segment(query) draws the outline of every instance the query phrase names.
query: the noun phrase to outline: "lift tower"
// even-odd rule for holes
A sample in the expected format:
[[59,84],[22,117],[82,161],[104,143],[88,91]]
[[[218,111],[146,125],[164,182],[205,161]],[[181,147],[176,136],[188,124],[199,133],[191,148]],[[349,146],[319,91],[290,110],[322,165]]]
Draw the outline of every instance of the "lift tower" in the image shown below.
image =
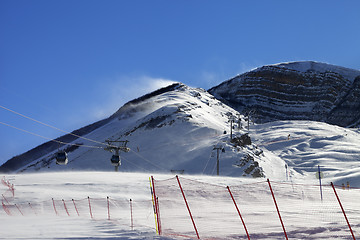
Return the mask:
[[220,150],[223,152],[225,152],[225,148],[220,144],[219,145],[215,145],[213,149],[213,150],[217,150],[217,174],[219,177],[219,168],[220,170],[219,162]]

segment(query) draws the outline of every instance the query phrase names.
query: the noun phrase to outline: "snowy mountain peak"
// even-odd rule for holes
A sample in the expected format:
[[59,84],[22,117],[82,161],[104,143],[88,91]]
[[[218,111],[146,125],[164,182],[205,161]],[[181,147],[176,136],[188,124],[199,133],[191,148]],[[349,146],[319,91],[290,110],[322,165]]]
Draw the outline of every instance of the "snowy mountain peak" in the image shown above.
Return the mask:
[[[240,136],[245,134],[244,122],[240,128],[238,123],[230,130],[231,124],[230,119],[245,120],[238,112],[219,101],[203,89],[192,88],[180,83],[176,83],[143,96],[127,103],[108,119],[89,131],[84,132],[81,138],[74,139],[60,149],[67,152],[69,160],[67,165],[56,165],[55,160],[56,148],[49,148],[48,144],[32,150],[32,156],[37,156],[30,161],[20,155],[15,159],[9,160],[10,163],[16,161],[23,161],[22,167],[15,166],[9,170],[21,172],[75,170],[98,170],[113,171],[114,167],[110,163],[111,153],[104,151],[104,144],[108,139],[116,141],[129,141],[127,146],[132,150],[126,153],[120,153],[122,163],[118,170],[123,171],[181,172],[185,173],[217,175],[217,155],[221,160],[220,175],[264,177],[264,171],[260,163],[261,159],[254,144],[242,142]],[[236,142],[230,142],[230,132],[235,139],[238,135],[240,140]],[[88,140],[95,140],[97,144]]]
[[281,63],[270,65],[268,66],[275,66],[283,68],[295,70],[301,72],[311,72],[309,71],[316,72],[324,73],[327,72],[334,72],[339,74],[351,81],[353,81],[356,77],[360,76],[360,71],[330,64],[312,61],[296,61],[298,62],[293,62]]

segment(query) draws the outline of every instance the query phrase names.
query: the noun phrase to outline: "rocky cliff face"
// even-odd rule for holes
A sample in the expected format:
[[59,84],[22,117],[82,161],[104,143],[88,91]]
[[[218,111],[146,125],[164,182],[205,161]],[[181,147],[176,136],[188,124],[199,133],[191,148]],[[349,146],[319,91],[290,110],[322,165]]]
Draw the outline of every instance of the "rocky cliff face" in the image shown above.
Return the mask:
[[345,123],[351,126],[360,126],[360,75],[354,81],[350,89],[342,99],[340,103],[334,108],[333,108],[328,116],[327,121],[328,123],[343,126],[341,123]]
[[[342,126],[354,125],[359,123],[360,115],[360,71],[353,70],[321,63],[309,62],[300,62],[298,63],[264,66],[233,78],[209,90],[215,97],[239,111],[244,113],[252,111],[252,119],[257,122],[268,122],[276,120],[310,120],[321,121]],[[355,77],[358,73],[359,77]]]

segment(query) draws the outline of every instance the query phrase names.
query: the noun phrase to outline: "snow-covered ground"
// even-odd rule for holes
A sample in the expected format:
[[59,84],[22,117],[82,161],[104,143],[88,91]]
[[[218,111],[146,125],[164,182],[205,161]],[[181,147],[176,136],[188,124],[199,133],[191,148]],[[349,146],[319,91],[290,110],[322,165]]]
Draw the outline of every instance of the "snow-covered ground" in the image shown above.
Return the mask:
[[[316,174],[319,164],[324,175],[323,181],[327,183],[333,182],[338,185],[349,183],[351,186],[360,188],[360,134],[358,129],[345,128],[320,122],[308,121],[279,121],[270,123],[251,126],[250,134],[259,148],[263,149],[265,157],[263,162],[259,164],[263,167],[270,179],[276,179],[280,180],[292,177],[296,182],[303,181],[308,182],[316,179]],[[280,164],[275,167],[276,159],[284,161],[284,170],[288,167],[288,175],[277,175],[275,171],[279,171]]]
[[[0,212],[1,239],[148,239],[197,238],[173,175],[154,174],[156,188],[160,203],[161,220],[164,236],[157,236],[149,180],[150,175],[145,173],[105,172],[52,172],[42,173],[4,175],[4,181],[14,185],[15,191],[14,198],[6,185],[1,185],[0,190],[3,194],[3,203],[11,215],[6,214],[3,207]],[[214,237],[218,239],[245,238],[244,229],[229,195],[226,190],[226,186],[230,186],[246,223],[251,239],[284,239],[284,235],[265,179],[258,179],[185,175],[179,177],[197,225],[200,237],[206,239]],[[306,185],[297,185],[290,181],[273,182],[272,186],[282,215],[289,239],[352,239],[351,235],[332,190],[328,185],[323,187],[323,201],[320,201],[319,188],[311,178]],[[360,196],[360,189],[345,190],[336,188],[351,224],[355,236],[359,237],[360,229],[360,208],[358,200]],[[133,216],[131,219],[130,199],[132,199]],[[107,206],[107,197],[109,197],[109,212]],[[91,216],[89,206],[88,197],[91,203]]]
[[[0,210],[1,232],[0,239],[131,239],[150,239],[156,237],[149,182],[147,174],[102,172],[67,172],[63,173],[49,173],[6,175],[5,179],[15,186],[15,194],[14,199],[4,184],[0,188],[10,205],[15,203],[21,210],[22,214],[14,207],[9,209],[11,216],[7,215],[3,208]],[[134,215],[136,219],[133,223],[133,231],[131,227],[129,205],[130,198],[133,202]],[[91,218],[88,206],[88,197],[90,197],[93,218]],[[107,205],[107,196],[110,200],[110,221],[108,216]],[[64,198],[70,217],[66,212],[62,200]],[[79,216],[76,211],[71,199],[75,200]],[[52,204],[52,198],[55,202],[56,214]]]

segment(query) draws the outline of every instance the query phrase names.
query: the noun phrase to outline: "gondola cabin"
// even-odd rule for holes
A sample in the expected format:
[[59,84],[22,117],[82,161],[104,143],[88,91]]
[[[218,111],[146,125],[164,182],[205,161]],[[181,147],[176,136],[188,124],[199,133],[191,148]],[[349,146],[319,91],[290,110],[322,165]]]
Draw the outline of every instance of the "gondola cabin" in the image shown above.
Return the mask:
[[59,151],[56,155],[56,164],[61,165],[66,165],[68,163],[68,159],[67,154],[65,151]]
[[121,165],[120,156],[118,155],[112,155],[111,160],[111,164],[115,166],[117,166]]

